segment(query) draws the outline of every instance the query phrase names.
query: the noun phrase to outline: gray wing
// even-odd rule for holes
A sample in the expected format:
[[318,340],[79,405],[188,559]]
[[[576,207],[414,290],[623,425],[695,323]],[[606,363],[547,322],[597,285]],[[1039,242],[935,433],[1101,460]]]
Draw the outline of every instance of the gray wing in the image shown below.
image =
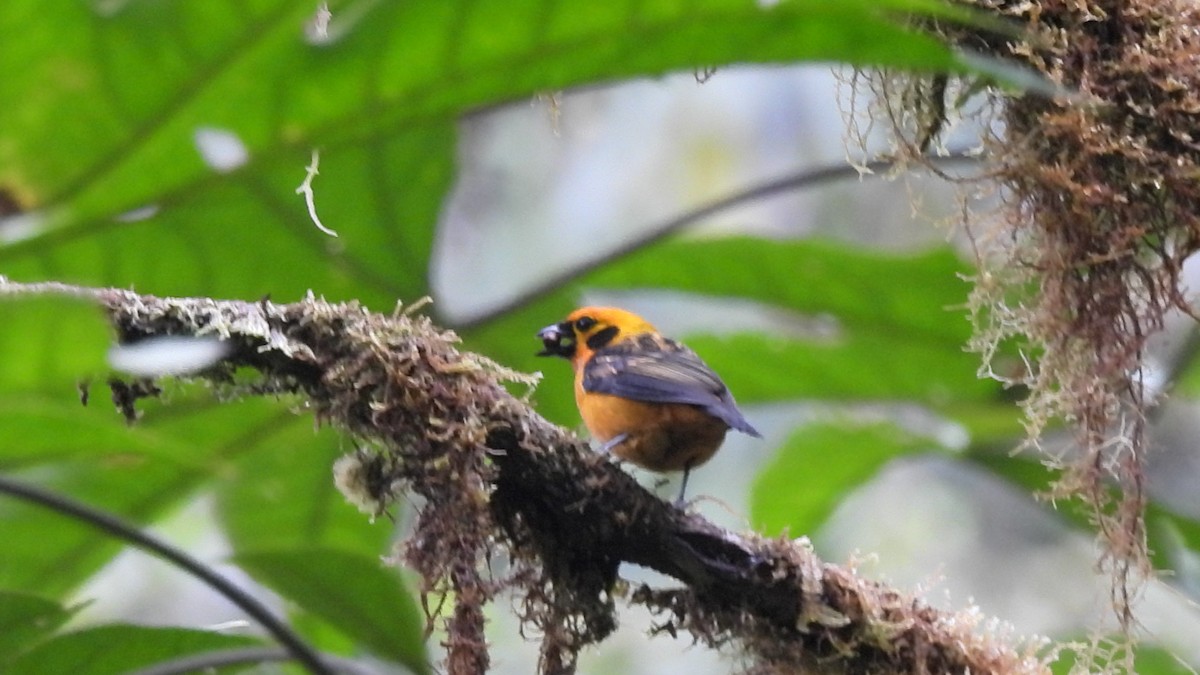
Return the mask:
[[742,415],[728,389],[715,372],[692,351],[676,343],[664,340],[661,348],[646,349],[627,343],[621,343],[597,351],[585,366],[582,385],[585,391],[614,395],[638,401],[695,405],[723,421],[730,427],[757,437],[759,433]]

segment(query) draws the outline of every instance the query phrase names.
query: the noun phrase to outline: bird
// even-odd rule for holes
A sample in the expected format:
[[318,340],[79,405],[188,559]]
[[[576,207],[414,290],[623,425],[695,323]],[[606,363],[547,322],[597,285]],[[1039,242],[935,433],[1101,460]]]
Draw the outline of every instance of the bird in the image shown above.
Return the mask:
[[601,449],[636,465],[657,472],[683,471],[683,476],[677,504],[683,503],[690,471],[709,460],[721,446],[729,428],[761,439],[761,434],[746,420],[724,382],[696,353],[679,342],[663,336],[649,321],[621,308],[590,306],[573,310],[563,321],[548,326],[536,333],[544,346],[537,356],[556,356],[568,359],[574,370],[574,394],[580,416],[593,438],[601,443]]

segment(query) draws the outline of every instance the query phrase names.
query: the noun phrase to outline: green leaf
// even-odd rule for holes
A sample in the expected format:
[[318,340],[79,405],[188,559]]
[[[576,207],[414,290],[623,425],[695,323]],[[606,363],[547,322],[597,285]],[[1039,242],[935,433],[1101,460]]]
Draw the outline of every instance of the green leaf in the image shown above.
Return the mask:
[[106,353],[112,341],[110,331],[99,308],[93,303],[65,297],[19,297],[0,294],[0,327],[0,353],[5,357],[0,362],[0,393],[38,389],[53,391],[77,402],[76,383],[107,372]]
[[[39,394],[0,394],[0,457],[0,469],[8,470],[59,461],[88,459],[110,461],[123,457],[131,461],[133,457],[154,457],[170,461],[188,461],[187,447],[181,447],[170,437],[152,433],[127,425],[103,395],[97,395],[86,408],[81,405],[77,394],[72,387],[68,390]],[[74,441],[62,432],[70,428]],[[107,394],[102,386],[92,388]]]
[[335,240],[319,232],[309,219],[303,200],[294,192],[309,161],[308,149],[292,151],[278,161],[251,165],[237,175],[207,179],[188,192],[147,197],[157,211],[147,217],[124,223],[122,213],[144,205],[116,204],[98,218],[48,228],[45,235],[0,247],[0,265],[13,280],[28,281],[64,277],[95,285],[125,287],[135,280],[140,288],[161,295],[207,295],[216,297],[298,299],[311,289],[331,299],[359,299],[379,309],[390,309],[397,298],[415,299],[427,293],[426,272],[436,217],[451,177],[453,141],[449,126],[426,126],[353,147],[326,148],[314,187],[321,220],[342,236]]
[[1175,383],[1172,391],[1179,396],[1189,399],[1193,399],[1200,398],[1200,359],[1193,357],[1182,370]]
[[903,337],[864,333],[847,335],[828,345],[763,335],[742,335],[726,338],[693,336],[685,339],[723,378],[742,403],[789,399],[862,400],[911,399],[938,406],[993,399],[997,386],[974,376],[978,360],[959,349],[952,350],[925,340],[906,341]]
[[[113,537],[56,512],[19,502],[3,494],[0,498],[0,535],[5,542],[5,564],[0,566],[0,585],[58,596],[65,594],[95,572],[120,550],[122,543]],[[135,523],[142,523],[160,515],[189,495],[200,479],[196,472],[162,464],[108,465],[81,460],[61,462],[53,466],[9,474],[11,478],[25,479],[80,501],[121,515]]]
[[1163,648],[1142,646],[1138,648],[1136,659],[1136,671],[1141,675],[1190,675],[1195,672],[1194,668],[1188,664],[1183,658]]
[[[784,3],[769,9],[745,0],[576,7],[525,0],[469,3],[374,3],[360,10],[334,6],[334,38],[322,45],[306,41],[302,27],[315,9],[280,0],[258,0],[229,11],[202,0],[53,5],[17,0],[0,5],[0,27],[6,28],[6,106],[0,110],[0,127],[9,133],[0,149],[0,188],[14,197],[31,226],[0,247],[0,264],[14,279],[66,278],[90,284],[126,286],[133,281],[156,293],[296,297],[309,288],[333,297],[357,297],[374,304],[423,294],[434,222],[453,174],[453,121],[468,111],[560,88],[729,63],[845,62],[902,68],[962,69],[960,58],[931,36],[912,29],[911,15],[964,16],[963,11],[933,0],[832,0]],[[324,221],[343,235],[335,242],[315,230],[295,189],[314,146],[323,150],[316,200]],[[246,162],[215,170],[202,158],[197,139],[212,130],[225,132],[245,149]]]
[[1157,502],[1151,502],[1147,507],[1147,541],[1155,568],[1159,570],[1170,570],[1173,574],[1163,578],[1180,588],[1194,598],[1200,599],[1200,523],[1197,519],[1179,514]]
[[1169,572],[1162,576],[1163,580],[1185,593],[1194,600],[1200,597],[1200,547],[1200,524],[1193,519],[1183,518],[1160,512],[1153,517],[1147,517],[1148,531],[1148,543],[1155,555],[1155,570]]
[[0,670],[4,670],[15,658],[33,648],[46,637],[50,635],[69,619],[74,612],[49,599],[28,593],[0,590]]
[[377,655],[404,665],[415,672],[430,672],[423,642],[424,621],[411,595],[395,573],[384,568],[378,558],[325,547],[307,547],[282,550],[243,551],[234,556],[234,561],[258,580],[311,614],[318,616]]
[[793,536],[812,533],[824,522],[847,493],[862,484],[888,462],[898,457],[937,448],[932,441],[911,434],[890,424],[857,426],[849,422],[845,424],[826,423],[803,426],[786,441],[774,459],[761,470],[751,492],[750,502],[751,520],[756,529],[770,536],[787,531]]
[[[1192,675],[1195,670],[1179,657],[1164,648],[1142,644],[1136,647],[1135,666],[1135,672],[1139,675]],[[1079,660],[1073,650],[1068,650],[1061,653],[1060,657],[1051,664],[1052,672],[1056,675],[1068,675],[1076,672],[1076,665]],[[1087,644],[1091,640],[1087,638],[1079,638],[1079,644]],[[1091,664],[1098,667],[1104,664]]]
[[[83,409],[75,399],[50,396],[0,396],[0,469],[94,507],[123,516],[135,524],[150,522],[188,499],[203,483],[227,470],[228,462],[272,443],[277,434],[297,426],[312,436],[311,421],[302,421],[270,401],[227,402],[217,406],[208,394],[200,403],[182,394],[172,402],[171,414],[154,414],[165,404],[146,402],[151,412],[137,427],[130,428],[102,401]],[[72,590],[118,552],[123,544],[111,535],[53,511],[0,495],[0,537],[5,543],[5,564],[0,566],[0,585],[55,596]],[[297,461],[304,461],[303,434],[296,434]]]
[[225,635],[209,631],[175,628],[157,628],[129,625],[107,625],[64,634],[42,643],[18,659],[6,673],[10,675],[45,675],[49,673],[70,673],[74,675],[119,675],[163,661],[213,650],[262,645],[261,641],[250,637]]
[[578,285],[587,288],[670,288],[704,295],[741,298],[808,315],[830,314],[846,329],[886,331],[888,337],[938,342],[959,349],[970,335],[970,325],[962,311],[953,308],[965,306],[969,287],[960,277],[971,269],[947,246],[918,254],[891,254],[826,240],[777,241],[750,237],[729,237],[699,241],[676,239],[645,248],[587,276]]
[[327,621],[313,614],[300,610],[289,612],[289,619],[291,627],[317,649],[323,653],[352,658],[362,651],[353,636],[349,635]]
[[252,453],[242,456],[226,471],[218,488],[218,511],[225,533],[230,539],[235,551],[269,548],[287,549],[303,545],[331,547],[375,556],[383,551],[392,532],[391,521],[385,518],[373,523],[353,506],[348,504],[334,485],[331,465],[343,451],[336,432],[327,429],[315,434],[310,425],[300,424],[281,432],[273,442]]

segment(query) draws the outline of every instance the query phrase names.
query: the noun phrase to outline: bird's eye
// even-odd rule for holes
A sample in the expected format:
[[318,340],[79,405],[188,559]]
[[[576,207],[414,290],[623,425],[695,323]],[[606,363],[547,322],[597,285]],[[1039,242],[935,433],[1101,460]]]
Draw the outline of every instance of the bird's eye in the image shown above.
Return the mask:
[[575,328],[581,332],[585,332],[596,326],[596,320],[588,315],[575,320]]

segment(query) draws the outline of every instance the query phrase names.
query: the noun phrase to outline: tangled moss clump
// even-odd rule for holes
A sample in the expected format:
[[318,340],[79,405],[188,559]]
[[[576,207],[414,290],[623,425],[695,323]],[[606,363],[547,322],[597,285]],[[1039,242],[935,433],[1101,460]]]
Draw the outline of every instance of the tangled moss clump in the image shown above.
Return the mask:
[[[1114,604],[1125,627],[1131,623],[1131,602],[1149,567],[1144,519],[1147,410],[1154,404],[1143,379],[1146,344],[1174,308],[1191,314],[1180,276],[1181,265],[1200,245],[1200,5],[1189,0],[959,0],[963,4],[1013,20],[1028,32],[1023,40],[953,28],[939,28],[955,45],[991,56],[1018,60],[1060,88],[1064,95],[1054,98],[994,90],[983,116],[984,152],[990,169],[972,185],[994,185],[1004,204],[995,217],[967,225],[978,252],[980,271],[971,303],[978,330],[973,346],[986,357],[983,372],[994,374],[989,360],[1002,342],[1011,341],[1021,348],[1029,369],[1006,379],[1030,389],[1024,403],[1031,442],[1035,444],[1049,419],[1062,419],[1074,428],[1078,452],[1055,458],[1063,472],[1050,493],[1053,497],[1079,497],[1088,505],[1106,548],[1101,566],[1114,576]],[[916,77],[887,75],[875,80],[887,118],[897,132],[899,155],[916,158],[946,126],[948,109],[973,83],[947,87],[943,76]]]

